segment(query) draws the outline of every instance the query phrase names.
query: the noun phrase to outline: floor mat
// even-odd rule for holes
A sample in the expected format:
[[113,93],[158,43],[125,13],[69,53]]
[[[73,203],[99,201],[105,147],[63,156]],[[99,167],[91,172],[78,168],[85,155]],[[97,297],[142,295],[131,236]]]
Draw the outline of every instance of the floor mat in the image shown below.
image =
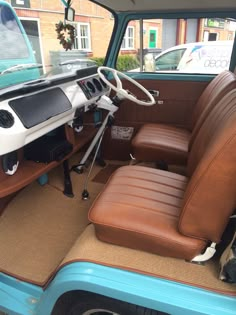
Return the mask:
[[[44,285],[48,280],[71,248],[75,241],[83,231],[88,223],[87,213],[93,201],[103,186],[102,184],[96,184],[90,185],[90,198],[86,201],[81,200],[81,192],[84,179],[86,174],[79,175],[75,174],[73,179],[75,198],[68,198],[58,189],[49,185],[40,186],[36,181],[21,191],[9,204],[0,218],[0,270],[19,279],[24,280],[40,285]],[[49,176],[50,181],[60,188],[64,189],[62,183],[63,175],[59,170],[55,169]],[[98,172],[100,168],[95,168],[94,173]]]
[[109,164],[102,169],[100,171],[92,180],[94,182],[102,183],[105,184],[108,180],[109,178],[112,174],[116,170],[120,167],[121,167],[121,165]]
[[131,249],[99,241],[96,237],[94,227],[91,223],[81,235],[72,248],[60,266],[63,266],[70,262],[81,261],[85,261],[92,262],[108,266],[120,268],[122,269],[150,275],[183,283],[195,286],[212,291],[224,294],[236,296],[236,286],[234,285],[223,282],[218,279],[219,273],[219,267],[218,262],[211,260],[203,265],[193,264],[180,259],[164,257],[138,250]]
[[[88,175],[89,169],[90,168],[84,167],[83,172],[82,174],[79,174],[73,171],[71,171],[70,176],[71,176],[72,186],[74,194],[76,199],[81,199],[81,195],[84,188],[86,176]],[[49,174],[48,175],[49,180],[48,184],[56,189],[60,191],[64,191],[64,185],[63,168],[61,164],[58,168],[51,170]],[[90,194],[90,190],[95,191],[100,191],[103,186],[103,184],[96,182],[91,183],[91,178],[95,177],[98,172],[103,168],[99,167],[101,166],[95,165],[94,166],[91,173],[88,184],[88,190]],[[78,164],[81,159],[81,154],[75,154],[69,161],[69,166],[70,168],[74,165]]]

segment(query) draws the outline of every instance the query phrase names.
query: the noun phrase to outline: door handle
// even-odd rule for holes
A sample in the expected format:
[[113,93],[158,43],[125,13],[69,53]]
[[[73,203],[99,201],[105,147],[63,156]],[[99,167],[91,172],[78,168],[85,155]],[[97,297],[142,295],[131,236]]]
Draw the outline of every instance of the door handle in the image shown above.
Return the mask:
[[160,94],[158,90],[148,90],[150,94],[154,97],[159,97],[159,93]]

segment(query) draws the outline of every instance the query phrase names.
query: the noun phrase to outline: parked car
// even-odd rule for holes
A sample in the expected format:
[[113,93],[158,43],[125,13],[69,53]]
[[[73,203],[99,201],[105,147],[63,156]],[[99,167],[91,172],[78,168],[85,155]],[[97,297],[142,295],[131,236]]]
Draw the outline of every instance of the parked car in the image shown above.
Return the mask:
[[209,41],[207,42],[198,42],[179,45],[170,48],[164,51],[157,56],[154,61],[155,71],[174,71],[192,73],[209,73],[216,74],[224,70],[229,68],[230,59],[233,45],[233,41]]

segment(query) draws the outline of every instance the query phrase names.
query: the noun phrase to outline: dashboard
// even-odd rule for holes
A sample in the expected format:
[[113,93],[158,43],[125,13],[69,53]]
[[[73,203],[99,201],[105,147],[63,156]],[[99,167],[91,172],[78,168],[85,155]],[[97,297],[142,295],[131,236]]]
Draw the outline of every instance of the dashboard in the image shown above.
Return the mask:
[[86,112],[99,100],[101,96],[109,94],[110,89],[101,79],[95,70],[93,74],[87,73],[85,68],[81,75],[65,80],[56,81],[48,85],[44,88],[40,87],[40,89],[33,92],[24,92],[19,95],[13,97],[9,96],[0,102],[0,135],[1,139],[0,156],[20,148],[64,124],[73,121],[77,109]]

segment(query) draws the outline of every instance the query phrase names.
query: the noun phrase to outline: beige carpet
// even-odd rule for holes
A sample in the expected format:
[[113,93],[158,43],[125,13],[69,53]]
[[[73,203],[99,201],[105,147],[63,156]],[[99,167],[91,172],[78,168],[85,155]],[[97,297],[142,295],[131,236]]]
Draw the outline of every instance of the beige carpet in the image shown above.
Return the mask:
[[[0,271],[13,275],[19,279],[27,281],[44,286],[59,267],[73,261],[88,261],[129,270],[173,280],[205,288],[209,290],[232,295],[236,295],[236,287],[222,282],[218,280],[218,265],[211,261],[204,266],[199,266],[175,259],[162,257],[101,242],[96,239],[92,225],[88,225],[87,214],[89,207],[104,185],[90,180],[89,187],[90,197],[89,201],[81,201],[81,195],[87,170],[81,175],[71,173],[75,197],[71,199],[63,195],[63,169],[59,167],[49,173],[49,184],[42,187],[35,182],[24,189],[12,200],[0,218]],[[96,165],[90,177],[94,178],[102,169]]]
[[[59,168],[49,174],[49,179],[52,184],[56,185],[56,188],[48,185],[41,187],[36,181],[20,192],[9,204],[0,219],[0,271],[16,276],[17,278],[41,285],[44,285],[68,252],[75,241],[84,229],[88,223],[87,212],[96,196],[103,186],[100,183],[92,186],[90,192],[90,199],[86,201],[81,200],[81,191],[86,173],[82,175],[72,175],[73,179],[75,198],[67,198],[59,189],[63,190],[63,175]],[[101,169],[97,168],[95,173]]]
[[120,167],[120,165],[112,164],[107,164],[103,169],[99,171],[92,180],[94,182],[102,183],[105,184],[108,180],[109,178],[112,174],[114,172]]
[[[82,174],[78,174],[72,170],[71,174],[71,178],[73,186],[73,190],[75,197],[81,199],[81,194],[83,190],[85,179],[89,171],[90,164],[88,167],[84,167],[84,170]],[[49,185],[60,191],[64,191],[63,172],[63,168],[61,164],[58,168],[52,170],[49,174]],[[103,168],[95,164],[93,168],[89,178],[88,190],[90,193],[90,190],[96,192],[100,191],[103,186],[104,185],[100,182],[92,182],[92,179],[103,170]],[[71,167],[76,164],[78,164],[82,157],[82,155],[80,154],[76,154],[70,159],[69,164],[70,168]],[[110,162],[108,161],[108,166]]]
[[80,261],[86,261],[98,263],[103,265],[114,266],[123,269],[134,271],[145,274],[152,275],[162,278],[173,280],[178,282],[185,283],[213,291],[229,295],[236,295],[236,286],[218,280],[218,264],[212,260],[205,264],[204,266],[190,263],[179,259],[169,258],[159,256],[137,250],[134,250],[106,243],[100,241],[95,237],[94,226],[90,224],[75,243],[71,250],[63,261],[61,265],[62,266],[71,262]]

